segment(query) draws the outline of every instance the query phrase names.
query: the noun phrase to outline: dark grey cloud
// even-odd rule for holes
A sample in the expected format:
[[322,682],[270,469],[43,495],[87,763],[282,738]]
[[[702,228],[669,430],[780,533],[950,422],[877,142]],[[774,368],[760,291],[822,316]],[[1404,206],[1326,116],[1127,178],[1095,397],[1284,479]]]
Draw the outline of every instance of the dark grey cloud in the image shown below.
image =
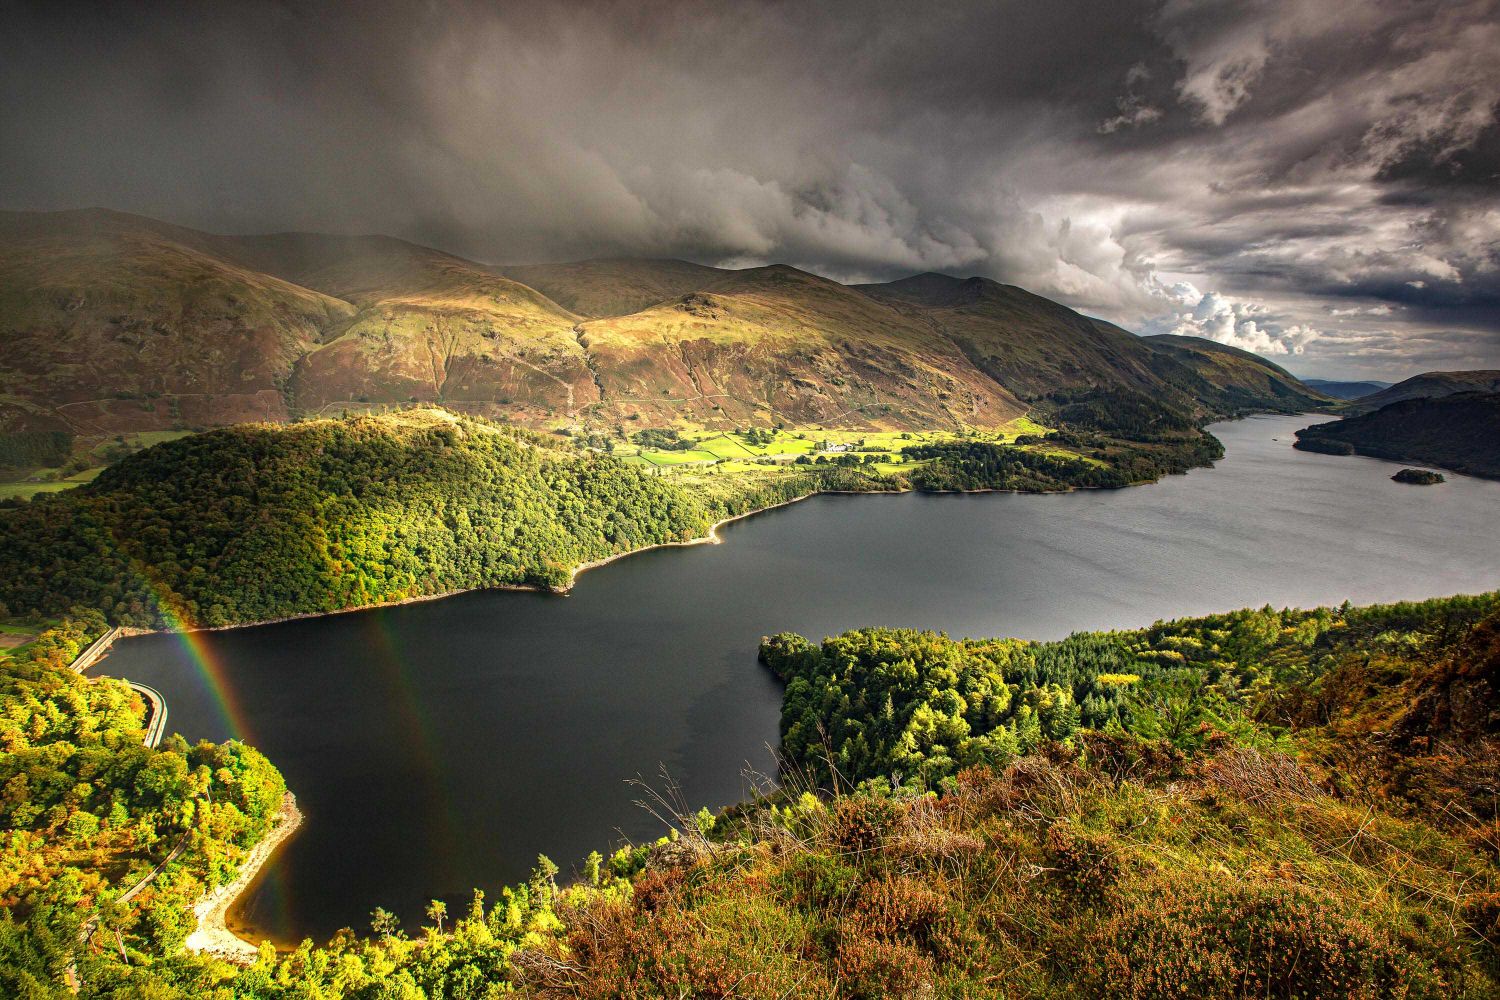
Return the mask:
[[785,261],[841,278],[880,278],[923,269],[993,275],[1141,330],[1195,332],[1275,355],[1305,374],[1402,374],[1460,356],[1500,367],[1500,0],[1146,0],[983,3],[370,3],[10,4],[0,9],[0,205],[28,209],[101,204],[222,231],[298,229],[391,233],[494,262],[614,254],[671,255],[718,263]]

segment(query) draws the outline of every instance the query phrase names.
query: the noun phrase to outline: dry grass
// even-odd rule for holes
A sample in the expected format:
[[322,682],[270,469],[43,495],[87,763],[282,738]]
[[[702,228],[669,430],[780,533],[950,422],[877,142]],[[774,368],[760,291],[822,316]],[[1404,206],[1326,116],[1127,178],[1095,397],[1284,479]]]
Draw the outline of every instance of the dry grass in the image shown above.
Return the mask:
[[1490,930],[1500,912],[1493,861],[1423,824],[1340,802],[1286,755],[1229,747],[1183,770],[1166,754],[1120,749],[1114,758],[1152,759],[1126,777],[1100,766],[1112,759],[1096,747],[1092,765],[1064,750],[998,768],[963,771],[944,795],[815,795],[796,775],[776,802],[726,815],[706,838],[665,794],[651,801],[684,831],[676,845],[653,856],[627,899],[599,897],[568,912],[565,938],[517,960],[518,975],[531,995],[554,997],[950,997],[1096,995],[1144,997],[1489,996],[1496,987]]

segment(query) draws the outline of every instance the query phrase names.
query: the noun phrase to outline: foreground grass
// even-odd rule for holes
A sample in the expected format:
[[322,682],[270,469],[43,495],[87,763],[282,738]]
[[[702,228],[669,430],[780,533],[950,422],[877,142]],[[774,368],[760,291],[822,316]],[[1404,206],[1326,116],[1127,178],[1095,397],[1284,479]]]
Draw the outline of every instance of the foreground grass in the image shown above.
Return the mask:
[[[520,984],[542,996],[1019,997],[1488,996],[1497,985],[1485,965],[1492,957],[1465,920],[1483,911],[1494,869],[1464,845],[1416,822],[1377,814],[1327,796],[1290,758],[1230,746],[1191,762],[1127,739],[1094,739],[1070,751],[965,771],[942,796],[858,794],[827,800],[810,795],[740,820],[732,834],[690,837],[659,853],[625,898],[586,898],[561,908],[568,931],[518,964]],[[1123,781],[1109,766],[1123,763],[1134,773]]]

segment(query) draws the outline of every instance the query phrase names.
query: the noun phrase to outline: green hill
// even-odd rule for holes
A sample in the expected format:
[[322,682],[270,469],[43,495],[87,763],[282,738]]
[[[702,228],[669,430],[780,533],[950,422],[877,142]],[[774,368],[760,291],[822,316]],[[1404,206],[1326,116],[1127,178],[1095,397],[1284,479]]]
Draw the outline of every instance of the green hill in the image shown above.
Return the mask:
[[643,546],[701,536],[725,512],[678,485],[552,438],[454,416],[443,410],[414,410],[385,416],[235,427],[168,442],[123,460],[83,487],[0,512],[4,572],[0,600],[12,609],[62,610],[76,604],[101,609],[116,623],[218,625],[329,611],[467,588],[513,585],[564,586],[576,565]]
[[1441,396],[1402,399],[1370,412],[1298,430],[1296,448],[1334,454],[1355,454],[1438,467],[1473,476],[1500,478],[1500,393],[1464,392]]
[[1118,431],[1075,431],[1025,445],[979,438],[907,444],[900,465],[878,466],[875,454],[843,453],[804,464],[749,465],[731,474],[714,467],[663,474],[649,465],[623,461],[587,439],[548,435],[430,407],[282,424],[250,424],[179,437],[124,458],[74,490],[0,503],[0,605],[20,614],[60,614],[78,605],[103,612],[114,625],[218,626],[332,611],[468,589],[508,586],[565,587],[579,565],[644,547],[702,537],[717,520],[820,491],[1006,489],[1036,492],[1132,485],[1210,463],[1223,455],[1217,440],[1189,424],[1136,440]]
[[[1253,411],[1301,412],[1329,405],[1333,397],[1303,382],[1279,366],[1251,352],[1202,338],[1171,335],[1157,335],[1143,338],[1152,348],[1174,359],[1192,372],[1198,381],[1176,383],[1179,388],[1228,412]],[[1170,379],[1173,373],[1163,373]]]

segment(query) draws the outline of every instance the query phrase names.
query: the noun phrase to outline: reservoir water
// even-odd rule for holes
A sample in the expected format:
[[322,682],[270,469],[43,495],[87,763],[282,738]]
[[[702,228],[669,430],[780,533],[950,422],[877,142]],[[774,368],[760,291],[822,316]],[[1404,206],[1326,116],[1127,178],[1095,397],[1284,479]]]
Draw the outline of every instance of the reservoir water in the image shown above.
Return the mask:
[[459,913],[475,886],[489,891],[524,879],[541,852],[567,870],[590,851],[662,834],[628,779],[671,777],[691,806],[721,807],[743,797],[746,769],[771,773],[781,689],[755,660],[760,636],[789,629],[817,638],[864,625],[916,626],[967,636],[1059,637],[1076,630],[1143,626],[1155,620],[1270,603],[1278,607],[1417,598],[1500,588],[1500,484],[1456,476],[1433,488],[1391,483],[1396,463],[1296,452],[1289,444],[1306,417],[1262,417],[1214,426],[1228,453],[1218,466],[1139,488],[1047,495],[821,496],[725,526],[721,545],[648,551],[585,573],[570,596],[490,591],[395,607],[193,636],[156,635],[123,640],[96,670],[156,686],[169,701],[169,727],[191,740],[241,737],[259,747],[281,768],[307,816],[304,827],[277,856],[234,916],[242,927],[282,942],[367,926],[371,909],[383,905],[415,929],[427,899],[442,898]]

